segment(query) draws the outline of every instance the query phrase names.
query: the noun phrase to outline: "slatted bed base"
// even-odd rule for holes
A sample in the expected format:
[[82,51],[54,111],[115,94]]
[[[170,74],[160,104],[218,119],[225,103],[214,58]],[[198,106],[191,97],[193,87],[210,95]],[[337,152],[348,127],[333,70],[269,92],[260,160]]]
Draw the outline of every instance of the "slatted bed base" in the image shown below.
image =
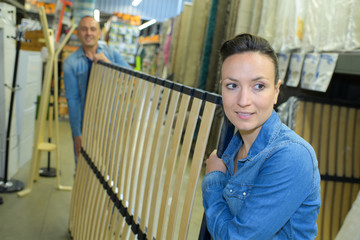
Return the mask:
[[359,106],[347,104],[335,104],[303,99],[298,101],[296,109],[295,131],[313,146],[318,158],[321,181],[321,206],[319,215],[317,220],[318,228],[318,235],[316,239],[321,240],[335,239],[336,236],[360,189],[360,110]]
[[[206,147],[215,111],[219,106],[222,98],[218,95],[192,88],[169,81],[119,67],[111,64],[100,63],[93,65],[89,81],[84,118],[81,153],[79,157],[72,194],[69,230],[74,239],[187,239],[192,211]],[[197,206],[199,213],[203,211],[202,206]]]

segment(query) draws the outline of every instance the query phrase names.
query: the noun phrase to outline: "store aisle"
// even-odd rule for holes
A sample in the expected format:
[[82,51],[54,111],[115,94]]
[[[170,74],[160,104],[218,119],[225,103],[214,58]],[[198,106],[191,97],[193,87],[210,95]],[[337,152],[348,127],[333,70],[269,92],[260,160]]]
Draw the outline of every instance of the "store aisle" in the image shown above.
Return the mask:
[[[39,177],[39,180],[33,184],[32,192],[28,195],[22,198],[18,197],[16,193],[0,194],[3,198],[4,202],[0,207],[0,239],[5,240],[18,240],[22,239],[33,240],[61,240],[70,239],[68,232],[68,225],[70,209],[71,191],[61,191],[56,188],[56,178]],[[74,168],[74,164],[70,126],[67,121],[59,121],[60,152],[61,174],[61,184],[67,186],[72,186],[73,182]],[[27,186],[28,176],[30,169],[30,161],[28,161],[18,172],[13,178],[22,181]],[[42,153],[41,167],[47,167],[47,153]],[[55,167],[55,154],[51,155],[51,167]]]

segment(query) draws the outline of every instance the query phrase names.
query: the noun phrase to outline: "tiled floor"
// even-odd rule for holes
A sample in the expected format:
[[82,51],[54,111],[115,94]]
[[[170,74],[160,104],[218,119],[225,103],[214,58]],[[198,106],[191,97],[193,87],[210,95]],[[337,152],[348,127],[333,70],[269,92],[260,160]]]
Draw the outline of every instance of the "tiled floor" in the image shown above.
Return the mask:
[[[18,197],[17,193],[12,193],[0,194],[3,198],[4,202],[0,207],[0,239],[5,240],[19,240],[24,239],[29,240],[56,239],[60,240],[65,239],[70,239],[68,232],[68,223],[70,207],[71,191],[61,191],[56,188],[56,178],[39,177],[38,181],[34,183],[30,194],[23,197]],[[74,164],[70,128],[68,122],[64,122],[60,121],[60,129],[59,133],[60,141],[59,147],[61,167],[61,184],[67,186],[72,186],[73,182],[74,168]],[[17,173],[13,178],[21,181],[27,186],[28,178],[30,171],[30,161],[28,161]],[[41,167],[47,167],[47,153],[42,153]],[[51,167],[55,167],[55,156],[51,155]]]
[[[70,211],[71,191],[64,191],[56,189],[56,178],[51,178],[39,177],[39,180],[34,184],[30,194],[21,198],[15,193],[0,194],[3,198],[4,202],[0,207],[0,240],[20,240],[24,239],[29,240],[60,240],[71,239],[68,230],[69,217]],[[60,140],[59,148],[60,152],[61,170],[61,184],[67,186],[72,186],[74,173],[74,165],[71,135],[69,123],[65,121],[60,121],[60,130],[59,134]],[[198,190],[195,201],[195,204],[189,229],[188,239],[197,239],[203,213],[201,194]],[[30,172],[30,161],[21,168],[13,178],[22,181],[27,185],[29,170]],[[41,167],[47,167],[47,154],[43,153],[42,158]],[[54,155],[51,158],[51,166],[55,166]]]

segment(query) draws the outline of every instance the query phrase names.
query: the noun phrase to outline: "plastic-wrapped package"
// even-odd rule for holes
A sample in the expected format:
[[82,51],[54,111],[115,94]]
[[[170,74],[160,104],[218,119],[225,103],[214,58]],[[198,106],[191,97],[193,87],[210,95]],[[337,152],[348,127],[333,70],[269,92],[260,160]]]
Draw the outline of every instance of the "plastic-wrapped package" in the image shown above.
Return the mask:
[[303,34],[305,14],[305,6],[307,6],[308,0],[303,0],[301,1],[287,1],[288,6],[285,12],[286,15],[285,20],[285,30],[284,35],[285,33],[284,41],[282,45],[282,51],[287,51],[296,49],[300,49],[302,45]]
[[311,87],[311,90],[323,92],[326,92],[332,78],[338,57],[338,53],[321,53],[317,69],[316,77]]
[[359,49],[360,47],[360,1],[358,0],[352,0],[350,9],[349,19],[346,38],[345,46],[345,50],[350,50]]
[[299,100],[297,97],[291,96],[287,101],[278,106],[277,111],[278,114],[282,122],[286,125],[291,129],[293,130],[295,129],[296,121],[296,111],[298,106]]
[[253,8],[252,6],[253,11],[252,14],[249,28],[249,32],[253,34],[257,34],[259,27],[261,15],[261,11],[263,3],[263,1],[261,0],[254,0],[253,3]]
[[320,6],[321,0],[308,0],[308,3],[306,9],[306,14],[304,22],[304,29],[302,45],[302,51],[305,52],[309,52],[314,50],[317,45],[319,31],[318,22],[319,24]]
[[279,79],[281,79],[282,83],[283,84],[284,84],[286,75],[288,68],[290,60],[291,54],[292,53],[283,53],[281,52],[277,54],[279,65]]
[[340,50],[344,49],[345,45],[346,37],[348,29],[348,25],[351,3],[351,1],[335,0],[322,0],[320,5],[318,30],[319,32],[318,36],[319,38],[317,50],[322,51],[329,51]]
[[320,59],[320,54],[318,53],[310,53],[306,54],[303,66],[303,68],[301,76],[301,88],[306,89],[311,89],[311,87],[315,81],[316,79],[317,72],[318,66]]
[[258,31],[258,35],[263,37],[268,40],[272,46],[274,41],[276,28],[277,27],[275,23],[276,19],[276,15],[277,9],[278,0],[274,0],[272,1],[263,1],[262,5],[262,9],[260,19],[259,27]]
[[277,9],[275,19],[275,37],[272,45],[275,51],[279,52],[282,51],[282,47],[284,40],[285,42],[286,23],[286,19],[287,15],[286,13],[290,8],[291,10],[290,5],[293,5],[292,1],[284,0],[278,0]]
[[241,0],[240,3],[238,10],[236,25],[235,31],[235,35],[239,34],[240,33],[249,32],[250,28],[250,23],[253,10],[253,4],[252,0]]
[[297,87],[300,81],[301,74],[304,61],[305,54],[303,53],[292,53],[289,65],[287,78],[286,83],[287,86],[293,87]]

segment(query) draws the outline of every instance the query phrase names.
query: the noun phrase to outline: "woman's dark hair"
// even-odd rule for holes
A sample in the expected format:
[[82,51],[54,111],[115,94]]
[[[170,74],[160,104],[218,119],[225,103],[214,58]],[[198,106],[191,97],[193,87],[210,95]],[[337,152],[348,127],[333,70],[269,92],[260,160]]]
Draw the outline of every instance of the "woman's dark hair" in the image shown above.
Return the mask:
[[273,61],[275,70],[275,85],[279,79],[279,72],[278,59],[276,53],[267,40],[261,37],[246,33],[235,36],[235,37],[224,42],[220,49],[221,58],[223,63],[229,56],[236,54],[247,52],[258,52],[262,54],[267,55]]

